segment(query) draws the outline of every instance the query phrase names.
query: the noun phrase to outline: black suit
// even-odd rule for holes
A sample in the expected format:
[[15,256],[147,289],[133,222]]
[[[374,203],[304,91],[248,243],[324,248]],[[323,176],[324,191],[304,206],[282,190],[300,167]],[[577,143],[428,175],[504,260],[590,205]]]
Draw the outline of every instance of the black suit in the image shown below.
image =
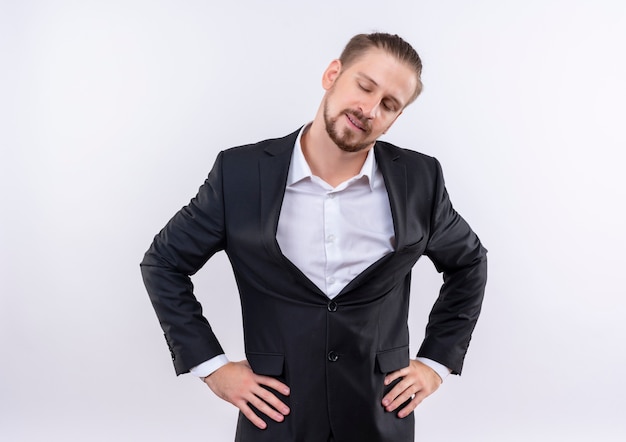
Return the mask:
[[220,152],[212,171],[196,197],[174,217],[156,237],[142,263],[144,280],[168,342],[177,374],[186,373],[190,368],[223,352],[193,295],[189,275],[194,274],[216,251],[225,250],[232,264],[241,299],[247,360],[256,373],[274,376],[291,387],[290,397],[277,396],[292,409],[282,424],[268,420],[267,430],[259,430],[240,414],[237,441],[325,441],[331,431],[336,441],[413,441],[414,416],[403,419],[382,409],[382,397],[391,387],[383,387],[384,374],[409,365],[409,339],[407,323],[411,269],[421,255],[426,254],[444,274],[444,285],[432,312],[420,355],[437,361],[459,373],[480,310],[486,278],[486,251],[468,225],[453,209],[447,195],[439,163],[435,159],[379,141],[375,147],[376,160],[384,178],[390,200],[397,250],[376,261],[349,284],[331,301],[282,254],[275,237],[292,152],[297,132],[288,136]]

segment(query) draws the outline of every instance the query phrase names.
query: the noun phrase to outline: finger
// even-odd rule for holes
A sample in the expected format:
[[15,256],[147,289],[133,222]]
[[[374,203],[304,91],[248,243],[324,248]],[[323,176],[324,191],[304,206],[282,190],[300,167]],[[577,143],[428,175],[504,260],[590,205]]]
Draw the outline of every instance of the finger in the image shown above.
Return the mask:
[[[416,392],[419,388],[415,383],[405,378],[404,378],[393,387],[383,398],[382,402],[385,407],[389,406],[392,402],[413,385],[415,385],[415,390]],[[410,392],[409,397],[411,393]]]
[[388,385],[390,384],[397,379],[401,378],[409,374],[409,367],[406,367],[401,369],[390,373],[385,377],[384,381],[384,385]]
[[282,422],[284,419],[284,415],[279,412],[273,408],[266,402],[254,394],[249,400],[249,404],[253,406],[260,412],[264,414],[273,420],[277,422]]
[[402,390],[394,393],[390,398],[386,396],[383,401],[383,405],[385,405],[385,409],[390,412],[395,410],[403,404],[413,398],[419,391],[418,387],[413,384]]
[[242,404],[237,406],[246,418],[254,425],[260,429],[264,429],[267,428],[267,424],[263,420],[257,416],[254,412],[247,404],[248,403],[243,402]]
[[285,384],[274,378],[266,376],[260,375],[255,375],[255,380],[258,384],[266,386],[271,388],[285,395],[290,395],[290,388]]
[[418,392],[412,400],[404,407],[398,412],[397,416],[400,418],[404,418],[411,414],[417,407],[428,395],[422,392]]
[[276,410],[283,415],[289,414],[290,410],[288,406],[279,399],[271,392],[260,386],[258,390],[255,391],[255,395],[259,397],[263,402],[268,404]]

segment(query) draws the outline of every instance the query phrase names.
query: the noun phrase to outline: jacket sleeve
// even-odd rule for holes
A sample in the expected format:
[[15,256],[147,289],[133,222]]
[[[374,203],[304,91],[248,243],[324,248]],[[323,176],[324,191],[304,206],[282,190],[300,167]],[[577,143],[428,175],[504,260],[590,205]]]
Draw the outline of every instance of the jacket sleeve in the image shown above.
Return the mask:
[[177,376],[187,372],[190,368],[223,352],[221,347],[208,322],[203,315],[201,306],[193,294],[193,285],[189,276],[196,273],[214,253],[226,248],[222,180],[222,153],[220,153],[211,172],[195,197],[173,217],[157,235],[140,264],[143,280],[165,336],[173,361]]
[[438,297],[430,313],[424,341],[417,355],[429,358],[446,365],[455,374],[461,373],[464,358],[481,309],[487,277],[487,265],[486,250],[481,244],[479,239],[464,219],[454,210],[445,187],[441,166],[436,161],[436,181],[431,224],[431,232],[425,253],[433,262],[438,272],[443,273],[443,284]]

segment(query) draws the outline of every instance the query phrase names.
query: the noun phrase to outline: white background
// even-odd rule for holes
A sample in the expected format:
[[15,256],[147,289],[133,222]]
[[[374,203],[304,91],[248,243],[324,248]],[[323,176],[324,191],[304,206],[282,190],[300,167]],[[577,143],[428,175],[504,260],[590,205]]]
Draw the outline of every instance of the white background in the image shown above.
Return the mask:
[[[626,362],[625,237],[626,2],[620,0],[344,1],[173,1],[1,0],[0,11],[0,439],[4,441],[224,441],[233,440],[236,412],[192,376],[175,377],[166,345],[140,278],[138,264],[156,232],[196,193],[220,149],[289,133],[312,118],[322,96],[321,73],[353,34],[377,30],[398,33],[414,45],[423,58],[425,91],[389,132],[387,140],[437,157],[442,162],[453,201],[490,250],[490,276],[483,314],[474,335],[462,377],[452,377],[416,411],[418,441],[626,441],[626,384],[622,372]],[[230,358],[243,358],[238,299],[228,261],[220,253],[195,278],[197,293]],[[427,260],[419,262],[414,275],[411,330],[413,350],[419,347],[428,310],[436,295],[441,278]]]

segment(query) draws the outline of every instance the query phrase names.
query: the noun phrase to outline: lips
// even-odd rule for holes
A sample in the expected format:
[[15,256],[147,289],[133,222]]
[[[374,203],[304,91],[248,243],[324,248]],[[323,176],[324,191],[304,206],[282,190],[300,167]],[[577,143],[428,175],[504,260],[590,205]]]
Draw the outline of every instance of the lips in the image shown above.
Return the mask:
[[351,124],[358,129],[364,132],[368,131],[367,124],[368,123],[363,122],[362,119],[352,113],[347,112],[345,115]]

